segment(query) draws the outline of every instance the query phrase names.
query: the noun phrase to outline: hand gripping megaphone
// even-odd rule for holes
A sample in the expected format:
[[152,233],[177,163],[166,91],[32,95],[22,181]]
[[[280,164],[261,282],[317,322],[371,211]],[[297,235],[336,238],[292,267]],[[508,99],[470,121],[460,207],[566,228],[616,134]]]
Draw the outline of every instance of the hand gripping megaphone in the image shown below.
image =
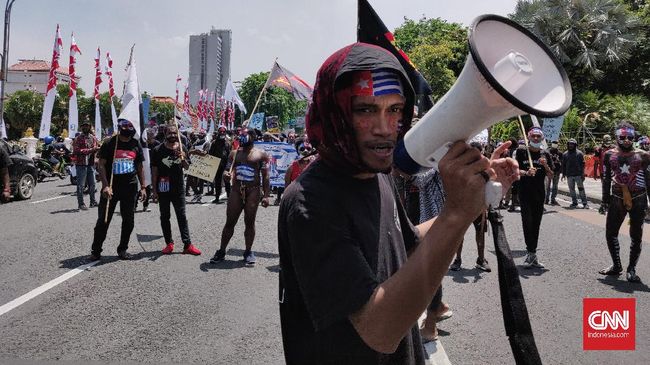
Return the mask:
[[[475,19],[469,30],[469,47],[470,53],[462,71],[453,87],[407,132],[403,140],[399,142],[395,150],[394,163],[399,169],[408,174],[414,174],[425,168],[436,168],[439,160],[447,153],[450,143],[460,140],[468,140],[494,123],[519,115],[528,114],[544,117],[555,117],[563,114],[569,108],[572,98],[571,86],[565,71],[546,46],[533,34],[512,20],[496,15],[482,15]],[[486,188],[486,202],[495,207],[501,198],[501,185],[491,181]]]

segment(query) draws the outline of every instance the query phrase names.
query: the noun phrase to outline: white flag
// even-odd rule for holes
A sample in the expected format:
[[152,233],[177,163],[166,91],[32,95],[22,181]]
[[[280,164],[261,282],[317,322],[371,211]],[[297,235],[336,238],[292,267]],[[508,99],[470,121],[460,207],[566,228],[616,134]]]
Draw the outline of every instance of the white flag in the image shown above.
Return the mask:
[[49,73],[48,82],[44,104],[39,132],[39,138],[44,138],[50,134],[51,120],[53,105],[55,100],[57,79],[56,72],[59,67],[59,61],[62,45],[59,29],[59,25],[57,24],[56,34],[54,43],[52,61]]
[[247,112],[245,105],[241,99],[232,82],[230,78],[229,77],[223,97],[226,100],[231,101],[231,100],[235,102],[239,107],[240,111],[244,114],[248,113]]
[[76,72],[75,68],[76,64],[76,54],[81,52],[74,38],[74,34],[72,34],[71,39],[69,63],[70,90],[69,95],[69,101],[68,130],[70,138],[74,139],[78,131],[78,115],[77,92],[77,87]]
[[137,76],[135,59],[132,57],[127,69],[127,77],[125,83],[124,93],[122,97],[122,109],[118,118],[119,119],[125,119],[131,121],[136,131],[136,135],[140,137],[140,96]]

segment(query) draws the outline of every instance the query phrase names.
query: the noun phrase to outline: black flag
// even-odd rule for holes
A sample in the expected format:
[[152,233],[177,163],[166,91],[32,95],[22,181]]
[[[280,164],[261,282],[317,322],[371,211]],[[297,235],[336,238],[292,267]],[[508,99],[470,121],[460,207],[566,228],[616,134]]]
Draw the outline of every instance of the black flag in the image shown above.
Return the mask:
[[393,35],[387,28],[367,0],[358,0],[358,18],[357,41],[377,45],[389,51],[398,59],[405,70],[415,90],[416,94],[425,96],[420,106],[421,111],[429,110],[432,105],[430,97],[432,90],[430,86],[419,71],[415,67],[408,57],[395,43]]

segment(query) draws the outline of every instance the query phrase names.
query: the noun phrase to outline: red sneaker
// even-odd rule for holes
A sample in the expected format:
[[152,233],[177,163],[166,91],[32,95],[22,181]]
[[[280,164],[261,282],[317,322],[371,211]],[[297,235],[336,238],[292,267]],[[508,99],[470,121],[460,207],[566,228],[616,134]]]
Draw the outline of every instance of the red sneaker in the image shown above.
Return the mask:
[[172,242],[170,243],[169,243],[163,248],[161,252],[166,255],[171,254],[173,251],[174,247],[174,243]]
[[183,250],[183,254],[200,255],[201,255],[201,251],[192,244],[190,244]]

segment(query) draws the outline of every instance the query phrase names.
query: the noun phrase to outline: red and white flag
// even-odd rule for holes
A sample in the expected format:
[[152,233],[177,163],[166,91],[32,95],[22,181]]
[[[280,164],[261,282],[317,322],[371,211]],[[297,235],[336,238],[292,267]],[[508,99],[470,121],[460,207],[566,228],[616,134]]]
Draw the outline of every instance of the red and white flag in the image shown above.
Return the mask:
[[48,80],[41,121],[39,132],[39,138],[44,138],[50,134],[52,110],[55,99],[57,79],[56,73],[59,66],[59,61],[61,53],[62,43],[58,23],[57,25],[54,43],[52,59]]
[[95,69],[96,73],[95,78],[94,92],[95,106],[95,133],[97,139],[101,139],[101,124],[100,101],[100,96],[99,87],[102,81],[101,77],[102,73],[100,64],[101,52],[99,46],[97,49],[97,54],[95,60]]
[[199,128],[203,130],[203,122],[204,118],[203,111],[203,98],[204,92],[202,89],[198,91],[199,96],[197,104],[197,115],[199,123]]
[[211,136],[215,129],[215,92],[211,91],[209,95],[208,104],[208,113],[209,124],[208,135],[210,135]]
[[113,126],[113,131],[117,133],[117,116],[114,104],[113,99],[115,95],[113,81],[113,77],[112,72],[113,62],[110,55],[107,51],[106,58],[107,63],[105,67],[105,72],[108,78],[109,90],[109,94],[111,109],[112,122]]
[[177,74],[176,83],[176,90],[175,105],[178,105],[179,97],[179,84],[181,81],[182,80],[179,74]]
[[78,106],[77,95],[76,64],[76,54],[82,54],[74,38],[74,33],[72,33],[71,38],[69,61],[69,75],[70,79],[69,102],[68,131],[71,138],[75,137],[78,131]]
[[189,115],[190,111],[190,102],[188,85],[186,83],[185,87],[183,105],[183,110],[185,114]]

